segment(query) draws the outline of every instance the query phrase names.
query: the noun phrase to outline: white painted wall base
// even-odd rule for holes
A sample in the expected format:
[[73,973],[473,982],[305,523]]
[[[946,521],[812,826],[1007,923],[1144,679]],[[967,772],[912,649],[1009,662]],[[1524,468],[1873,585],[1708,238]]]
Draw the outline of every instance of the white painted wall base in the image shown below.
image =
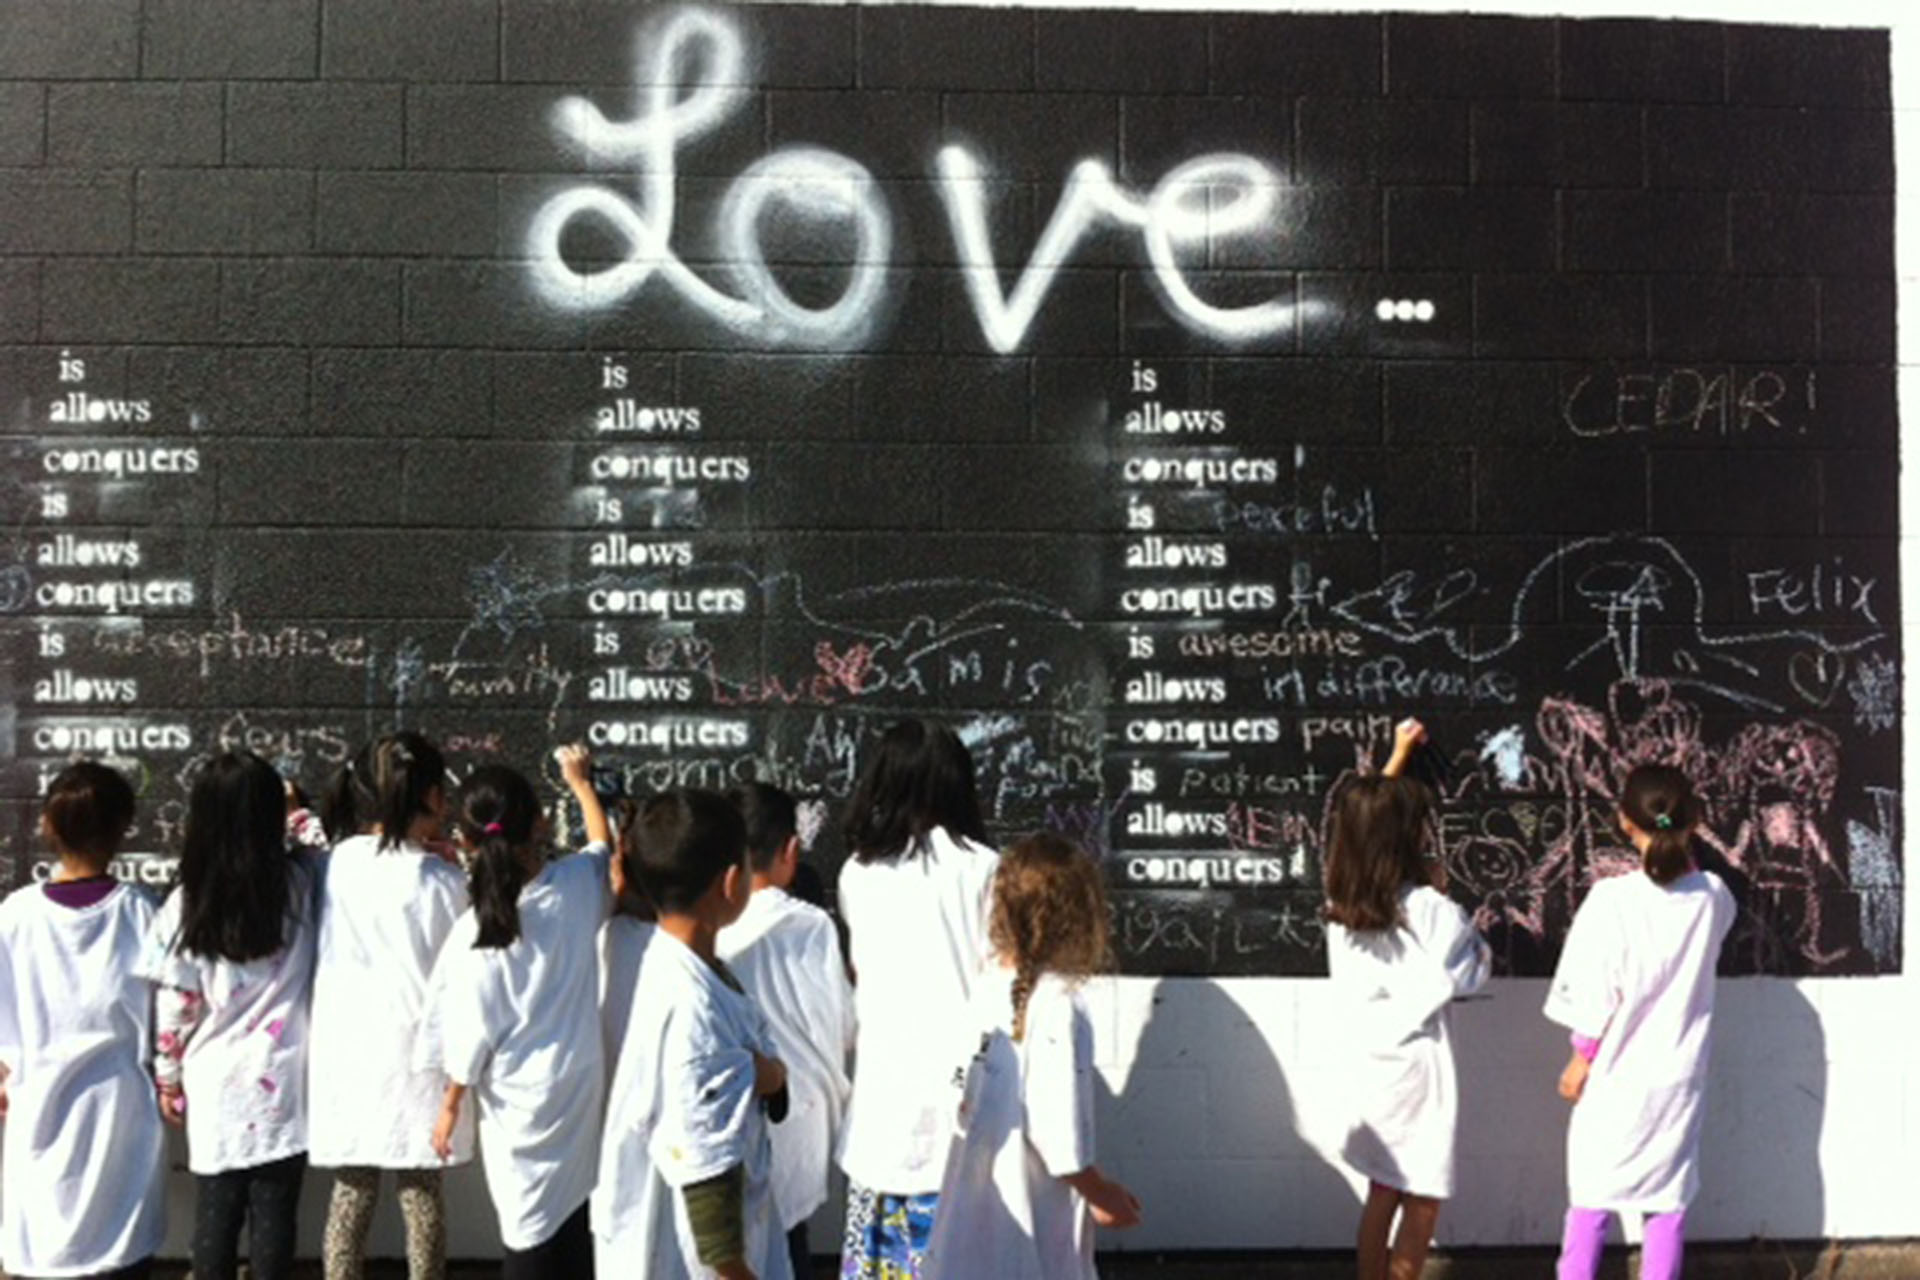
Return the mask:
[[[1339,1053],[1343,1011],[1317,981],[1119,979],[1089,989],[1104,1085],[1098,1132],[1101,1163],[1140,1195],[1147,1213],[1139,1231],[1102,1239],[1103,1247],[1130,1250],[1346,1248],[1356,1223],[1362,1188],[1336,1157],[1347,1113]],[[1688,1235],[1697,1240],[1905,1237],[1920,1233],[1913,1118],[1920,1115],[1920,1074],[1909,1064],[1916,1002],[1907,978],[1806,982],[1739,978],[1719,985],[1702,1190],[1689,1217]],[[1490,984],[1490,998],[1460,1003],[1454,1011],[1463,1088],[1459,1192],[1440,1217],[1442,1246],[1548,1244],[1557,1239],[1564,1202],[1565,1107],[1554,1087],[1566,1054],[1564,1035],[1540,1015],[1544,981],[1504,980]],[[477,1164],[448,1174],[450,1253],[466,1259],[498,1256],[498,1235]],[[192,1210],[191,1181],[183,1172],[170,1185],[168,1255],[185,1255]],[[302,1253],[317,1254],[329,1180],[316,1170],[302,1205]],[[376,1256],[401,1255],[398,1212],[388,1192],[371,1243]],[[837,1200],[813,1224],[816,1251],[834,1252],[839,1240]]]

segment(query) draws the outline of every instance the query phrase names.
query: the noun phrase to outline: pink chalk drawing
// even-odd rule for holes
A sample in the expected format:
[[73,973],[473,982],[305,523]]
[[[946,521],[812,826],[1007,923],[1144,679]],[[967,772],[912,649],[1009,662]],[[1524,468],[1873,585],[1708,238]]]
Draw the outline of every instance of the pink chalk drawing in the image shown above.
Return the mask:
[[1701,861],[1731,883],[1742,902],[1742,920],[1729,947],[1734,967],[1762,972],[1813,973],[1852,972],[1869,963],[1887,964],[1894,950],[1881,928],[1871,949],[1864,946],[1845,852],[1827,833],[1840,783],[1841,745],[1831,729],[1805,719],[1746,723],[1716,742],[1701,708],[1661,680],[1628,680],[1612,683],[1602,708],[1568,696],[1543,698],[1533,726],[1534,745],[1518,775],[1465,752],[1477,766],[1447,788],[1438,839],[1457,890],[1474,902],[1478,926],[1545,954],[1595,880],[1635,870],[1638,857],[1615,823],[1619,792],[1629,771],[1643,763],[1674,764],[1693,778],[1708,812],[1697,836]]

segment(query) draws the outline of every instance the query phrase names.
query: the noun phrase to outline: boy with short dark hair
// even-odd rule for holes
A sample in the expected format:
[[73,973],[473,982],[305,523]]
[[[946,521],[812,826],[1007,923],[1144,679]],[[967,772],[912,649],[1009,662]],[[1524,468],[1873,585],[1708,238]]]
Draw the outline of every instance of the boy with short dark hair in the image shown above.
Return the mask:
[[786,1107],[786,1071],[775,1057],[766,1019],[717,954],[716,938],[746,907],[751,883],[744,822],[726,798],[709,791],[683,790],[652,797],[636,810],[624,834],[629,866],[658,915],[656,933],[646,950],[633,997],[633,1012],[615,1070],[592,1209],[598,1275],[642,1275],[669,1280],[717,1275],[722,1280],[790,1280],[791,1270],[773,1206],[768,1122],[780,1120]]
[[776,1048],[789,1073],[791,1113],[772,1135],[774,1200],[796,1275],[808,1275],[811,1257],[806,1222],[827,1199],[830,1161],[852,1086],[846,1067],[855,1031],[851,989],[834,922],[826,912],[788,893],[799,866],[797,804],[784,790],[756,782],[727,793],[744,818],[752,870],[752,895],[740,918],[720,932],[718,951],[767,1016]]

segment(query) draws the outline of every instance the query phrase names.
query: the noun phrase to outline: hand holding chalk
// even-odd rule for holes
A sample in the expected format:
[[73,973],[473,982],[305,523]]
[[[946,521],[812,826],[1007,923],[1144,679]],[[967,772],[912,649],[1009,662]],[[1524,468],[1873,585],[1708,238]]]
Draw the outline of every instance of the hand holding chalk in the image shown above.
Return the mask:
[[1405,768],[1415,748],[1426,739],[1426,729],[1419,720],[1409,717],[1396,724],[1394,735],[1394,746],[1388,762],[1382,771],[1384,776],[1393,777],[1400,775]]

